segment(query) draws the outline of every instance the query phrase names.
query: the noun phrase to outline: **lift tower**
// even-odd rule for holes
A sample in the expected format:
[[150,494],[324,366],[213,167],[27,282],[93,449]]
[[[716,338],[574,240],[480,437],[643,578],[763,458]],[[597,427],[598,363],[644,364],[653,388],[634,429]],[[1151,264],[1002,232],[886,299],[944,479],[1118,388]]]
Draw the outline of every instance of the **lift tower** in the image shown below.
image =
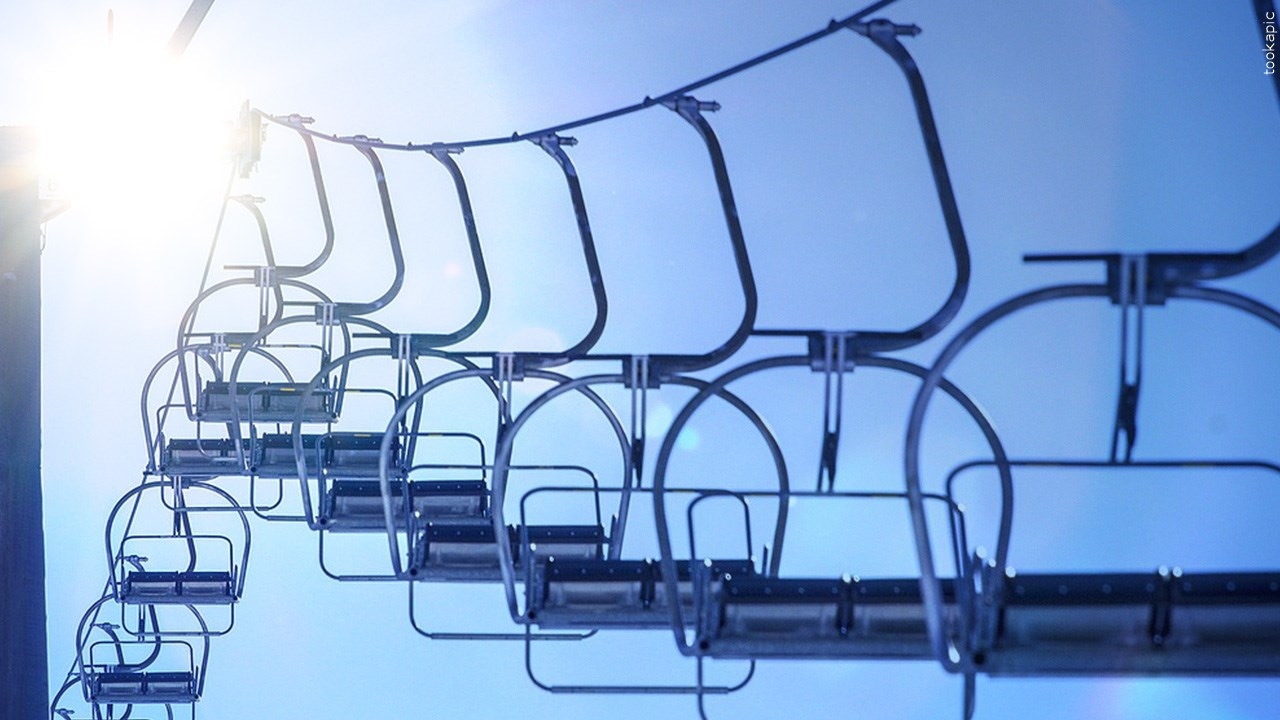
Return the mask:
[[24,127],[0,127],[0,679],[0,717],[12,720],[35,720],[47,716],[49,699],[45,603],[45,578],[41,486],[40,299],[40,207],[35,132]]

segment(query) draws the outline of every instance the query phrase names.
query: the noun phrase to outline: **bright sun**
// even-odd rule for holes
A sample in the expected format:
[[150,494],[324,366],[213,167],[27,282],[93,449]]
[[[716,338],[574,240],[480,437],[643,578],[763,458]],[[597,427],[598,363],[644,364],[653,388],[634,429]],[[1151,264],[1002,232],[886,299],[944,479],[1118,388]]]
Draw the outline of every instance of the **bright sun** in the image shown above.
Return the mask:
[[206,207],[210,198],[221,196],[231,169],[232,131],[236,105],[195,67],[155,51],[150,53],[116,43],[67,59],[62,69],[45,84],[48,94],[41,128],[42,168],[48,191],[80,213],[88,213],[101,229],[134,234],[141,239],[151,230],[173,225],[197,207]]

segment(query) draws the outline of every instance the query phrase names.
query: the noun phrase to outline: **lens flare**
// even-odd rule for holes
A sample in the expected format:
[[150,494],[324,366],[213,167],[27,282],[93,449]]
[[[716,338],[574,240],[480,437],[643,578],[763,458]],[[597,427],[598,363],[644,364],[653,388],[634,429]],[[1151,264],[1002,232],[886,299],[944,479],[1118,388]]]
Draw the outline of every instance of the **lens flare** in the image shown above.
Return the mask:
[[46,190],[76,210],[88,214],[97,228],[108,234],[125,233],[136,239],[165,235],[198,207],[206,207],[210,197],[219,197],[230,169],[232,120],[235,108],[192,64],[178,62],[157,52],[150,54],[117,45],[71,58],[45,84],[47,96],[41,118],[41,151]]

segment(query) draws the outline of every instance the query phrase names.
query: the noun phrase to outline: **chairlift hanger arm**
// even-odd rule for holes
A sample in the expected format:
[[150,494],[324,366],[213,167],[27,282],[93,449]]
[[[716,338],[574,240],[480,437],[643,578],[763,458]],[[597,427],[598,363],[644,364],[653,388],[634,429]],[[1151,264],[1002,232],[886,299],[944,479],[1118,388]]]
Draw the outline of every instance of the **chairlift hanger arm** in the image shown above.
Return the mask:
[[656,375],[664,379],[675,373],[696,371],[718,365],[736,352],[748,338],[754,326],[758,307],[758,294],[723,152],[715,132],[702,113],[707,110],[716,111],[720,107],[718,103],[700,101],[690,96],[683,95],[661,101],[664,105],[675,112],[695,129],[707,147],[715,178],[744,301],[743,316],[733,334],[717,348],[699,355],[650,355],[650,361]]
[[395,275],[391,284],[381,296],[369,302],[338,302],[334,311],[340,317],[369,314],[384,308],[394,300],[403,285],[405,273],[405,266],[401,243],[395,219],[388,187],[383,166],[374,149],[374,144],[364,139],[357,138],[354,146],[369,162],[373,172],[383,214],[395,269]]
[[[971,264],[967,241],[934,117],[923,78],[914,59],[897,38],[901,35],[913,36],[921,32],[917,26],[896,24],[886,20],[873,20],[869,22],[847,22],[841,26],[869,38],[896,62],[906,77],[920,128],[955,265],[955,277],[951,291],[944,302],[932,316],[914,327],[903,331],[848,331],[841,342],[847,343],[847,356],[855,358],[907,348],[924,342],[939,333],[957,314],[967,293],[971,274]],[[760,336],[799,336],[809,338],[811,356],[816,364],[822,356],[825,332],[817,329],[761,329],[751,333]]]
[[595,317],[592,325],[584,337],[568,349],[555,353],[545,354],[541,353],[525,354],[527,367],[551,367],[585,355],[598,341],[604,329],[608,311],[608,302],[601,270],[580,181],[575,167],[562,147],[576,144],[576,139],[547,134],[531,140],[555,160],[562,170],[568,187],[590,281],[595,310]]
[[324,245],[317,257],[302,266],[284,266],[276,268],[276,272],[282,277],[295,278],[307,275],[319,269],[328,259],[333,249],[335,241],[335,229],[316,147],[312,136],[294,127],[305,146],[312,174],[325,235]]
[[480,297],[478,306],[472,318],[462,327],[456,331],[442,336],[439,345],[452,345],[466,339],[476,332],[487,316],[491,301],[491,288],[466,181],[458,165],[448,152],[438,150],[432,152],[433,157],[443,165],[449,173],[454,183],[464,226],[466,232]]
[[924,342],[940,332],[957,314],[967,293],[971,272],[968,245],[925,84],[916,62],[899,40],[900,35],[916,35],[921,31],[915,25],[903,26],[884,20],[874,20],[867,24],[850,25],[850,29],[869,38],[895,61],[906,76],[921,131],[955,264],[955,280],[951,291],[943,305],[928,319],[909,330],[893,333],[869,333],[858,336],[856,342],[860,350],[875,352],[898,350]]

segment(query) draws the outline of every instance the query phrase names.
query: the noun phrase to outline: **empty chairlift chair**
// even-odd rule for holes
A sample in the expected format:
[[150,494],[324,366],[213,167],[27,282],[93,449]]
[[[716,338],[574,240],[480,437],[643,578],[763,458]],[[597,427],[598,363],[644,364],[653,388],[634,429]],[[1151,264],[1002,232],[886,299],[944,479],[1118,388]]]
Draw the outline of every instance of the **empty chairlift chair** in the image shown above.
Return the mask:
[[[661,565],[651,559],[637,560],[563,559],[554,556],[533,567],[533,580],[526,585],[528,618],[542,627],[621,628],[652,629],[669,628],[671,623],[670,602],[661,575]],[[755,571],[749,560],[738,560],[693,562],[684,560],[676,562],[678,581],[678,600],[685,615],[694,615],[694,582],[716,587],[725,576],[752,577]]]
[[[168,486],[168,482],[149,482],[136,487],[121,498],[108,518],[106,538],[107,559],[110,567],[111,596],[123,606],[182,605],[186,606],[235,605],[242,593],[244,580],[242,569],[247,566],[250,530],[244,510],[238,507],[232,497],[218,488],[200,481],[183,480],[180,494],[175,492],[175,531],[165,535],[126,533],[117,544],[112,542],[111,528],[121,511],[134,496],[148,490],[160,491]],[[211,493],[227,503],[226,509],[237,519],[242,535],[236,543],[228,535],[196,533],[185,506],[185,496],[199,490]],[[163,565],[160,569],[145,567],[147,562]],[[234,615],[227,622],[234,623]]]
[[[317,440],[317,455],[321,470],[320,475],[325,487],[321,509],[320,525],[327,530],[341,532],[372,532],[385,531],[386,525],[381,484],[378,479],[381,459],[381,435],[362,433],[328,433]],[[407,490],[398,443],[393,443],[389,460],[392,476],[389,485],[395,526],[403,529],[407,524],[406,495],[413,511],[418,510],[418,502]]]
[[[254,445],[254,455],[253,472],[259,477],[277,479],[295,479],[299,476],[293,435],[287,433],[263,434]],[[302,442],[304,467],[310,478],[318,475],[320,464],[318,448],[319,434],[304,434],[300,437]]]
[[[792,657],[928,659],[932,657],[918,579],[786,579],[730,575],[704,595],[698,625],[698,648],[706,655],[725,658],[781,658]],[[945,582],[944,595],[949,614],[958,613],[953,582]]]
[[92,674],[90,681],[90,700],[99,704],[149,704],[192,703],[198,699],[195,674],[191,672],[156,672],[105,671]]
[[271,382],[239,382],[234,384],[234,396],[232,390],[233,383],[222,381],[208,381],[197,398],[196,419],[208,422],[291,422],[300,415],[303,422],[326,423],[336,420],[333,389],[319,388],[303,401],[308,384]]
[[1073,574],[1007,574],[1002,578],[990,578],[989,586],[996,597],[983,629],[988,640],[983,662],[984,671],[993,675],[1229,674],[1234,675],[1280,675],[1280,572],[1192,573],[1165,570],[1151,573]]
[[[470,582],[496,582],[502,579],[498,548],[492,524],[487,518],[482,521],[470,520],[462,522],[428,521],[418,536],[412,551],[409,575],[422,580]],[[576,560],[599,560],[607,540],[601,525],[537,525],[521,527],[507,526],[507,537],[503,539],[513,548],[513,561],[519,567],[522,563],[532,573],[532,568],[544,564],[552,557]]]
[[[160,640],[153,642],[113,640],[93,643],[88,647],[84,664],[80,668],[83,691],[86,701],[95,704],[93,717],[106,717],[97,706],[150,704],[189,705],[199,701],[203,688],[203,677],[193,647],[185,641]],[[208,640],[204,638],[203,661],[208,660]]]
[[250,448],[247,440],[240,440],[240,452],[237,452],[236,441],[229,439],[175,439],[167,440],[163,451],[160,472],[168,477],[201,478],[245,474],[242,458],[249,456]]

